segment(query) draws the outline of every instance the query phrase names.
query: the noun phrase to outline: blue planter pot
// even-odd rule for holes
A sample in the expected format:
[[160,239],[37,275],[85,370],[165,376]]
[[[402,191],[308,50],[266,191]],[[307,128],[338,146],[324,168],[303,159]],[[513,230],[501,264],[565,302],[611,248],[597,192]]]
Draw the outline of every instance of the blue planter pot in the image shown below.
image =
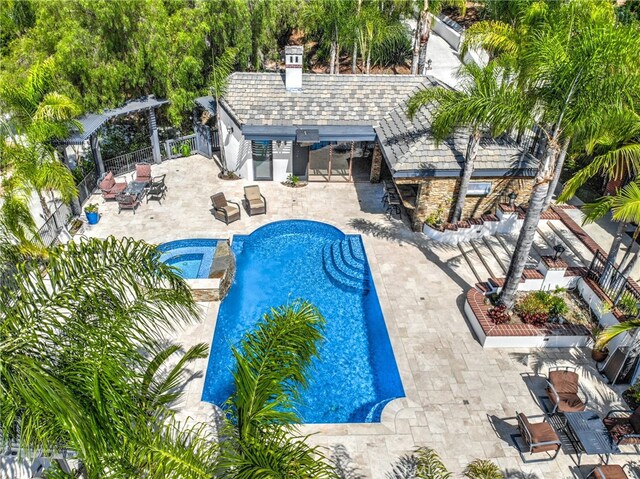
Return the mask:
[[98,223],[99,219],[99,213],[97,212],[85,212],[86,217],[89,225],[94,225]]

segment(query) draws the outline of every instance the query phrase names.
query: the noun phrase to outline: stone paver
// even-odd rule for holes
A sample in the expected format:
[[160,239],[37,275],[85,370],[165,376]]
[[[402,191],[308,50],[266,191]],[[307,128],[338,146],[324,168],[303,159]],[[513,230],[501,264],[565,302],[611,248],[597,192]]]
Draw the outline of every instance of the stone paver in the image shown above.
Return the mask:
[[[162,205],[152,202],[142,205],[134,216],[129,210],[118,214],[116,203],[105,203],[96,195],[102,216],[99,224],[84,231],[88,237],[129,236],[153,242],[202,237],[223,238],[233,233],[248,234],[259,226],[276,220],[300,218],[327,222],[346,232],[362,234],[379,298],[407,397],[395,400],[386,407],[380,424],[334,424],[301,426],[304,433],[316,433],[310,441],[323,446],[352,472],[350,477],[386,478],[394,465],[417,446],[430,446],[438,451],[452,471],[460,473],[465,464],[476,458],[492,458],[513,477],[544,478],[580,477],[567,445],[555,461],[524,464],[509,437],[515,430],[515,411],[538,415],[542,412],[536,398],[543,392],[543,377],[550,365],[576,364],[587,387],[590,407],[602,414],[620,405],[618,394],[600,380],[585,349],[517,350],[482,350],[462,312],[464,291],[470,286],[452,267],[461,262],[459,249],[429,243],[421,234],[411,232],[406,223],[383,215],[380,202],[382,185],[314,183],[299,189],[291,189],[277,183],[263,182],[260,187],[268,202],[268,214],[254,217],[243,214],[242,220],[227,226],[211,217],[209,195],[222,190],[229,199],[240,200],[245,181],[219,181],[215,163],[202,157],[194,156],[153,166],[153,175],[167,173],[168,195]],[[184,398],[179,407],[183,415],[206,421],[216,414],[211,406],[200,401],[207,360],[200,360],[193,368],[199,375],[186,385]],[[201,341],[211,343],[219,304],[202,304],[204,320],[177,333],[174,339],[188,345]],[[615,456],[611,462],[623,464],[633,456]],[[583,464],[596,464],[597,458],[583,457]]]

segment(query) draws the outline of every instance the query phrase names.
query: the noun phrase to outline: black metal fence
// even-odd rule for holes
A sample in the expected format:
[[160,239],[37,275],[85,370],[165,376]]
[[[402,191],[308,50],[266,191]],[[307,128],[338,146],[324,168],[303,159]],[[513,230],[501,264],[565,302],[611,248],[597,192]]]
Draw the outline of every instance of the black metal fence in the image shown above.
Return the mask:
[[98,179],[98,174],[94,169],[85,176],[81,182],[77,185],[78,193],[78,200],[81,205],[90,197],[97,188]]
[[38,231],[37,234],[45,245],[48,247],[54,244],[57,240],[60,233],[67,224],[73,215],[71,208],[67,204],[61,203]]
[[605,255],[597,251],[592,261],[588,271],[588,276],[597,282],[600,287],[612,301],[616,305],[629,301],[635,302],[636,304],[640,304],[640,294],[635,287],[632,286],[624,275],[611,263],[607,263]]

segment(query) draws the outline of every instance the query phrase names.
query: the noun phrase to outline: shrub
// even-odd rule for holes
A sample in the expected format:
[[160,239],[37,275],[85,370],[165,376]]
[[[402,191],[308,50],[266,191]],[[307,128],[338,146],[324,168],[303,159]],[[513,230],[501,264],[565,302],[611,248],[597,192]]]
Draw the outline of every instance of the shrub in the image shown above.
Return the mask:
[[549,314],[555,317],[565,315],[570,311],[564,299],[560,296],[553,294],[555,295],[550,295],[548,304],[549,308]]
[[634,297],[626,294],[620,298],[616,306],[627,316],[633,317],[638,316],[638,305]]
[[535,291],[528,294],[518,301],[514,308],[521,318],[523,322],[530,324],[539,324],[544,323],[548,320],[549,312],[548,302],[551,295],[544,291]]
[[508,323],[510,321],[510,317],[504,305],[499,305],[490,309],[487,314],[492,322],[497,325],[502,324]]

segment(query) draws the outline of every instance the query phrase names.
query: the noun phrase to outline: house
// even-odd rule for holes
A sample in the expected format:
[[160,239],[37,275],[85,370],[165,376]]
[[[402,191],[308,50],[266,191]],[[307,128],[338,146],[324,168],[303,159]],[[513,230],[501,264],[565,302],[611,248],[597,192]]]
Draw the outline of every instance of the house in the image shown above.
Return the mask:
[[[407,100],[418,90],[439,85],[438,81],[428,76],[392,75],[342,75],[306,74],[302,72],[303,46],[290,46],[285,49],[285,73],[259,73],[237,72],[230,76],[228,88],[220,103],[223,127],[219,135],[229,169],[249,180],[285,181],[290,174],[309,181],[380,181],[381,177],[393,178],[416,230],[421,230],[424,220],[442,210],[446,219],[453,204],[464,162],[467,135],[463,130],[437,146],[429,132],[431,112],[427,107],[410,121],[405,114]],[[465,217],[476,217],[494,210],[497,202],[506,200],[507,194],[516,193],[519,201],[526,201],[530,194],[537,165],[535,158],[523,151],[512,139],[482,139],[464,213]]]

